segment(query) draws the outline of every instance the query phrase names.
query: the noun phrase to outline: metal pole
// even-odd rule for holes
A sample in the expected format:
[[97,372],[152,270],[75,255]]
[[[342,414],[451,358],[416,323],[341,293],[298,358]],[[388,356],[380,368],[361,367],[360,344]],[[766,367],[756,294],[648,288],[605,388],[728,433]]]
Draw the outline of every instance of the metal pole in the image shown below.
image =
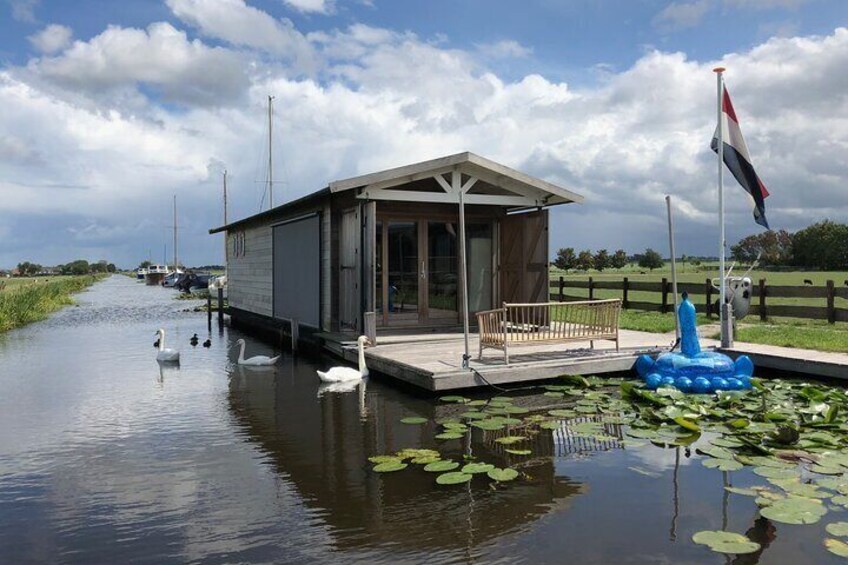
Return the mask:
[[274,97],[269,95],[268,98],[268,123],[269,127],[268,148],[269,152],[268,167],[268,177],[269,199],[269,209],[273,207],[273,188],[272,143],[272,102]]
[[726,301],[725,254],[725,231],[723,185],[723,151],[724,137],[723,100],[724,94],[723,73],[725,69],[717,66],[714,70],[717,78],[717,100],[718,136],[717,152],[718,170],[718,191],[720,234],[720,251],[719,260],[720,282],[719,310],[721,333],[721,347],[730,347],[732,343],[727,316]]
[[[225,168],[223,174],[223,223],[225,227],[228,222],[227,199],[227,170]],[[228,272],[228,233],[225,229],[224,234],[224,255],[225,277]]]
[[462,363],[463,368],[469,367],[469,328],[467,270],[466,245],[466,237],[464,203],[464,196],[461,184],[461,174],[455,170],[452,174],[452,188],[458,194],[459,206],[459,242],[458,242],[460,262],[460,269],[461,303],[463,319],[464,343],[464,353]]
[[666,198],[668,219],[669,243],[671,258],[672,292],[673,290],[675,329],[676,337],[677,341],[681,338],[680,333],[679,320],[677,315],[678,307],[678,294],[676,268],[676,257],[674,241],[674,228],[672,212],[671,196],[667,194]]
[[174,238],[174,270],[177,271],[178,267],[177,244],[177,206],[176,202],[177,198],[175,194],[173,197],[174,221]]

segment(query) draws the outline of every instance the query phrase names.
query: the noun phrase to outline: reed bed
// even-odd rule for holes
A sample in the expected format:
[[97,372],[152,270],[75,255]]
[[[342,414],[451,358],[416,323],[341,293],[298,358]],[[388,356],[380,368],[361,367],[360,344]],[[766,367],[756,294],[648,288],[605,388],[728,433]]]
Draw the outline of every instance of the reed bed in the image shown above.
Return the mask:
[[103,278],[103,275],[86,275],[84,276],[69,276],[7,286],[0,290],[0,333],[8,331],[45,318],[54,311],[74,303],[71,295],[81,291]]

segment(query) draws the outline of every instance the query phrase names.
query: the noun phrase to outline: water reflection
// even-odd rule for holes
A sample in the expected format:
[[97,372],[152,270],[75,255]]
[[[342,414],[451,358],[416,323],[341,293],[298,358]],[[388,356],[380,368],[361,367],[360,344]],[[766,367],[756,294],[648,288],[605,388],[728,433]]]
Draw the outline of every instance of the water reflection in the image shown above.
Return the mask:
[[[407,551],[473,550],[477,545],[521,529],[544,515],[566,507],[570,498],[584,490],[580,483],[556,474],[551,458],[541,457],[525,467],[532,479],[499,492],[480,488],[480,483],[454,487],[435,488],[435,475],[419,469],[382,475],[371,472],[368,456],[394,452],[407,447],[436,447],[430,426],[403,426],[399,419],[414,414],[436,419],[449,408],[389,388],[379,381],[320,386],[316,400],[314,366],[294,362],[289,383],[281,387],[277,379],[255,377],[235,367],[230,375],[229,407],[250,438],[264,448],[280,474],[290,479],[308,505],[325,510],[324,518],[331,527],[335,547],[340,550],[374,545],[393,544]],[[503,466],[510,463],[483,432],[462,447],[454,440],[452,450],[441,446],[442,452],[459,460],[466,451]]]

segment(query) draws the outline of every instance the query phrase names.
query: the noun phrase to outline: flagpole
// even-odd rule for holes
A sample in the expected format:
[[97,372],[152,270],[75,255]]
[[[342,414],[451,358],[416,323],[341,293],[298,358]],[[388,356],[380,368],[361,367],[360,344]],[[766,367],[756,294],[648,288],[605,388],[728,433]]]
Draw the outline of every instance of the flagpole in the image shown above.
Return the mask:
[[723,182],[723,156],[724,134],[723,104],[724,92],[723,73],[725,68],[717,67],[712,70],[716,73],[717,83],[717,107],[718,129],[717,159],[718,165],[718,191],[720,238],[719,268],[720,272],[720,286],[719,309],[721,336],[721,347],[732,347],[732,338],[727,318],[726,297],[725,256],[726,243],[724,211]]

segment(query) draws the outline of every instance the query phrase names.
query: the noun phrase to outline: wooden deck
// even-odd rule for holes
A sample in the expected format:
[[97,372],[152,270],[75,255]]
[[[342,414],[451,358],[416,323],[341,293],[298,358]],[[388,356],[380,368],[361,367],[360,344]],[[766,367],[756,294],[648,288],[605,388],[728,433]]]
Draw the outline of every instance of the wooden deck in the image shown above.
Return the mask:
[[[380,335],[377,346],[366,348],[366,361],[371,369],[429,391],[443,391],[483,386],[512,384],[549,379],[566,374],[599,374],[631,371],[637,357],[642,354],[655,355],[667,350],[674,340],[674,335],[620,330],[621,350],[617,354],[612,341],[596,341],[592,350],[588,343],[522,345],[510,348],[510,365],[505,365],[501,352],[485,349],[482,362],[476,358],[478,344],[476,335],[470,336],[471,370],[462,368],[463,338],[462,333],[440,333]],[[769,375],[761,370],[773,369],[801,374],[811,377],[848,379],[848,354],[831,353],[737,342],[733,348],[721,351],[734,358],[742,354],[747,354],[765,377]],[[327,350],[355,365],[357,359],[356,344],[352,336],[339,334],[320,334]],[[703,348],[718,348],[716,340],[701,338]]]
[[[658,353],[668,348],[673,340],[664,335],[622,330],[620,352],[615,352],[615,342],[596,340],[592,350],[588,341],[564,344],[539,344],[510,347],[510,365],[505,365],[501,351],[485,350],[482,362],[477,360],[478,339],[476,335],[470,336],[469,349],[472,355],[470,370],[462,368],[463,336],[459,333],[441,333],[379,336],[377,346],[366,349],[366,358],[369,368],[430,391],[441,391],[484,386],[488,383],[504,385],[553,378],[565,374],[597,374],[623,372],[631,369],[637,357],[644,353]],[[356,344],[350,337],[337,334],[323,334],[326,349],[354,364],[357,359]]]

